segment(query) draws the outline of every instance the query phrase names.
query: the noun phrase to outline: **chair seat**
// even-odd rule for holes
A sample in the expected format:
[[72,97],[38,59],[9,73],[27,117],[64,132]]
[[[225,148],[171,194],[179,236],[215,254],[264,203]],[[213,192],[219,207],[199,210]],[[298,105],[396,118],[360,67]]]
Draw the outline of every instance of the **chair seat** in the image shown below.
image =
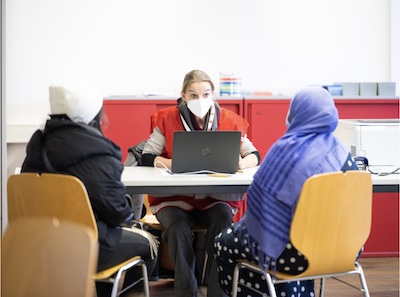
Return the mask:
[[[158,220],[155,215],[151,214],[148,214],[146,215],[139,221],[146,225],[154,229],[162,231],[165,229]],[[207,229],[198,225],[194,225],[191,229],[193,232],[204,231]]]
[[164,228],[160,223],[156,217],[155,215],[151,214],[147,214],[139,221],[146,225],[154,229],[162,231],[164,230]]
[[[282,282],[285,281],[293,279],[298,280],[305,279],[309,279],[311,278],[316,279],[321,278],[321,275],[325,275],[325,277],[330,277],[336,275],[340,275],[348,273],[352,271],[356,271],[358,269],[357,264],[358,263],[355,263],[353,269],[343,270],[332,270],[328,273],[318,274],[314,274],[314,275],[307,272],[307,270],[302,273],[297,275],[293,275],[280,272],[275,272],[275,275],[278,281],[282,280]],[[272,275],[274,275],[274,272],[270,271],[268,272]]]
[[126,261],[115,266],[109,268],[102,271],[97,272],[94,277],[94,280],[99,281],[99,280],[103,280],[109,278],[119,271],[121,268],[130,263],[132,263],[133,266],[141,261],[141,257],[140,256],[136,256]]

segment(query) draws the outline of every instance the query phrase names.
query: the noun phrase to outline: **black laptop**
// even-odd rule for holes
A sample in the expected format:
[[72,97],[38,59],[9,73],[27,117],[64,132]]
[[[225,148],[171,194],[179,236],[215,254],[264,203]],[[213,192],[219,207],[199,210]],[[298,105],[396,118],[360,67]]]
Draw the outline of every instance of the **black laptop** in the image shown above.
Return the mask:
[[193,131],[189,132],[183,131],[178,131],[174,133],[173,144],[172,167],[172,173],[237,173],[239,160],[241,135],[240,131]]

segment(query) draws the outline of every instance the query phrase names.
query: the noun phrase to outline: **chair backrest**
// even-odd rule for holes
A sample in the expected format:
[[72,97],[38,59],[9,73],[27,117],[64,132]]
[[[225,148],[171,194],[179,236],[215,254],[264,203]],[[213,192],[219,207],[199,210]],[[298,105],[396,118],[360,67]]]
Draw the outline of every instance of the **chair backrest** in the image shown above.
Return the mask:
[[360,250],[367,240],[370,233],[372,214],[372,181],[369,173],[360,171],[348,171],[344,173],[340,172],[321,174],[310,177],[304,184],[295,212],[291,227],[290,236],[292,244],[309,260],[309,266],[306,271],[296,277],[348,271],[354,269],[356,257]]
[[43,173],[44,174],[32,173],[21,173],[9,177],[7,185],[8,219],[11,222],[18,218],[30,216],[49,217],[55,217],[59,219],[65,219],[86,225],[94,231],[97,239],[98,234],[97,227],[90,201],[84,184],[77,178],[70,175]]
[[95,273],[98,254],[98,244],[93,230],[85,226],[68,221],[48,217],[44,218],[32,217],[13,220],[8,226],[2,240],[2,297],[23,297],[30,296],[53,297],[86,297],[93,296],[93,284],[91,276]]

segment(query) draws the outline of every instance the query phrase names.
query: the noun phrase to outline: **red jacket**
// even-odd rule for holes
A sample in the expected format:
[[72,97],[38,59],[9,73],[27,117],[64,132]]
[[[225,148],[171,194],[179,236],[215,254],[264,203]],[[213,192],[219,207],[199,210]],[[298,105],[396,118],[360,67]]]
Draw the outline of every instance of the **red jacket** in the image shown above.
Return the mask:
[[[238,209],[243,205],[243,201],[222,201],[207,197],[203,199],[196,199],[192,196],[183,196],[157,197],[149,196],[149,202],[153,213],[157,213],[162,208],[168,206],[173,206],[188,210],[197,209],[203,210],[208,208],[217,203],[226,203],[230,205],[235,212]],[[162,155],[168,158],[172,158],[173,133],[176,131],[184,131],[184,129],[177,106],[166,108],[155,112],[152,116],[152,128],[157,127],[165,137],[166,141],[166,146]],[[249,125],[247,121],[235,113],[227,109],[221,108],[218,124],[218,130],[234,130],[241,131],[243,137],[245,136]],[[187,203],[180,203],[180,201],[185,202]]]

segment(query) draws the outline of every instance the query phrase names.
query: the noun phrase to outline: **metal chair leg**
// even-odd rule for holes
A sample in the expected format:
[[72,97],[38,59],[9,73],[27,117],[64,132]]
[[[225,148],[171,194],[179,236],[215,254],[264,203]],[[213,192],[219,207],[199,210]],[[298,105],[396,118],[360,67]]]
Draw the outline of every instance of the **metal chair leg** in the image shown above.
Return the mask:
[[325,278],[321,278],[320,281],[319,296],[322,297],[324,296],[325,284],[326,279]]
[[[143,281],[144,291],[146,297],[149,297],[150,295],[149,291],[149,287],[147,267],[144,261],[145,260],[140,259],[136,262],[133,262],[126,265],[119,270],[114,279],[112,290],[111,297],[116,297],[129,288],[137,283],[141,280]],[[141,266],[142,272],[142,278],[137,281],[133,283],[128,287],[123,290],[121,290],[122,288],[126,272],[126,271],[135,266]]]
[[368,288],[365,277],[363,270],[360,264],[356,262],[356,266],[358,271],[360,281],[362,286],[362,290],[364,294],[364,297],[370,297],[369,291]]
[[232,282],[233,286],[232,287],[232,297],[237,297],[238,282],[239,274],[239,265],[241,264],[236,264],[234,270]]

